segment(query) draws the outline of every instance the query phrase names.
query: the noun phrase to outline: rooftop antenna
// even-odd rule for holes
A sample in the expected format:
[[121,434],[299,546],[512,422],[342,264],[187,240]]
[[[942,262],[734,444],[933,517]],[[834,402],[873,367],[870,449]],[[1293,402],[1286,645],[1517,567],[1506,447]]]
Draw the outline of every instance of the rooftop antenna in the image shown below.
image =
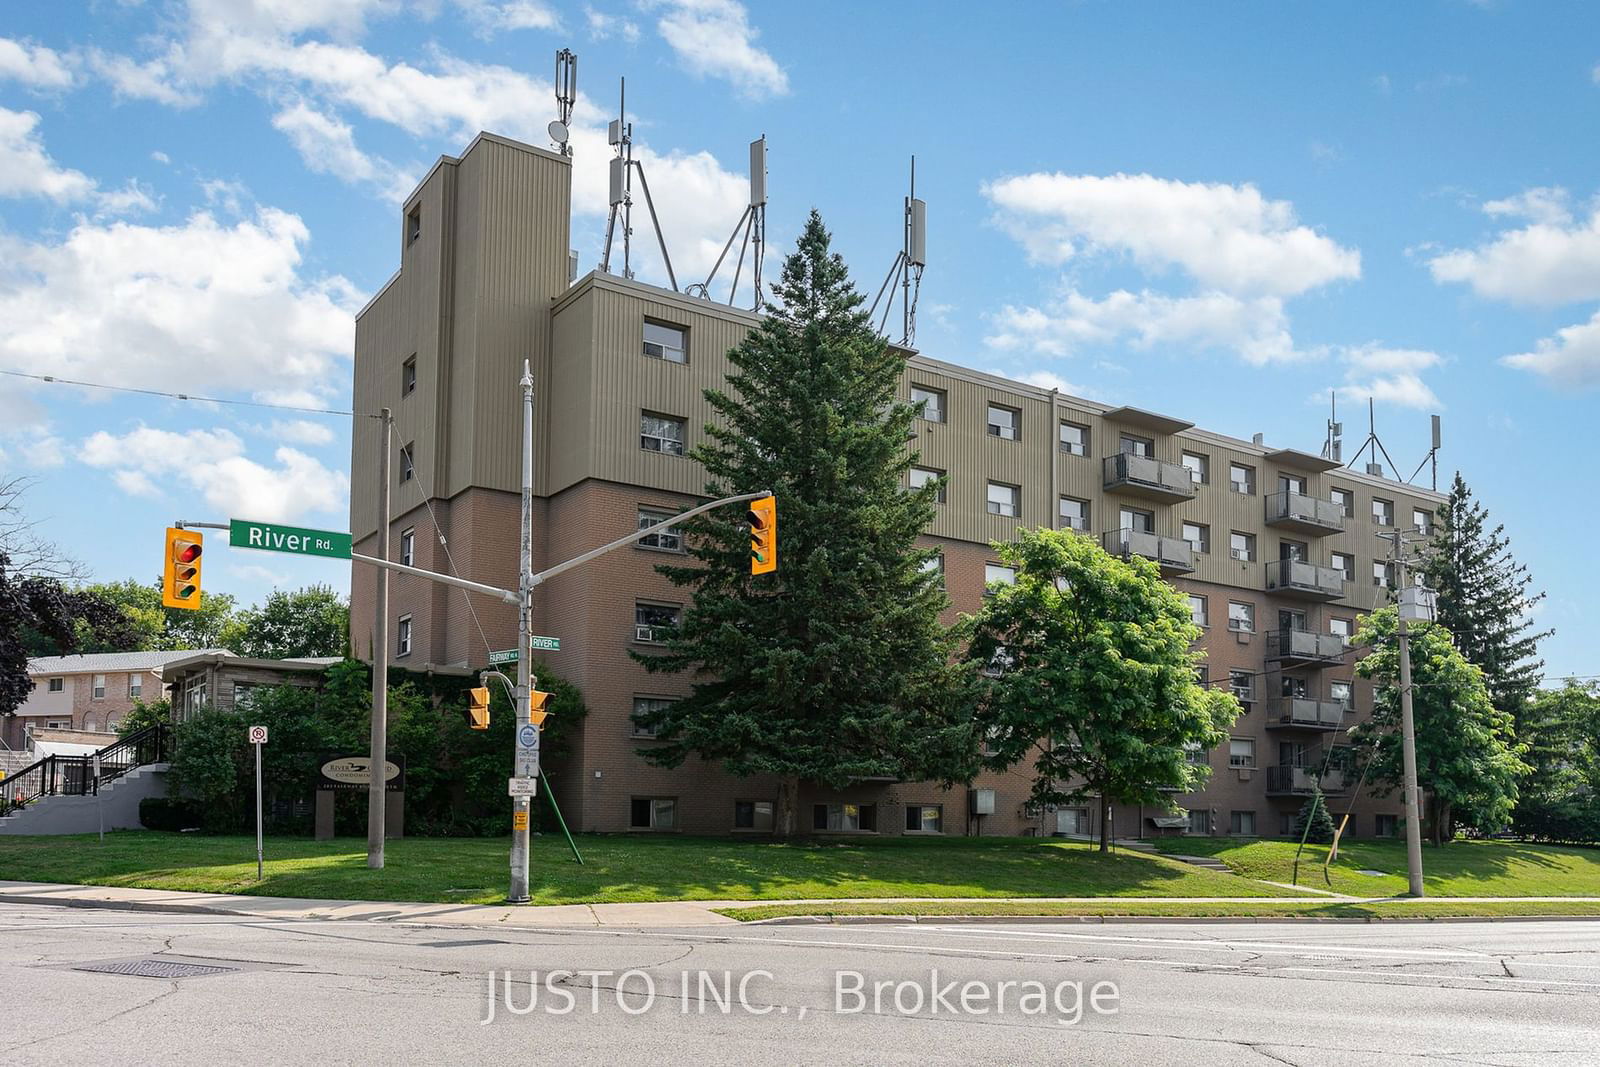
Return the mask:
[[1376,461],[1380,452],[1391,468],[1398,470],[1375,431],[1374,400],[1369,396],[1369,432],[1361,447],[1346,467],[1351,469],[1370,446],[1372,450],[1372,457],[1366,468],[1368,474],[1383,477],[1383,466]]
[[1441,420],[1439,414],[1431,415],[1431,449],[1407,482],[1413,482],[1423,466],[1431,465],[1431,488],[1437,493],[1437,458],[1441,445]]
[[556,54],[555,93],[558,115],[547,127],[550,138],[558,147],[559,152],[564,156],[571,156],[570,131],[571,120],[576,98],[576,55],[569,49],[561,49]]
[[879,332],[886,334],[887,320],[895,298],[891,286],[898,281],[901,291],[902,313],[902,335],[899,344],[909,348],[915,340],[916,309],[920,291],[920,282],[926,262],[926,203],[915,196],[915,159],[913,155],[910,165],[910,190],[904,201],[903,234],[903,248],[897,255],[869,311],[869,320],[875,313],[885,294],[889,294],[879,325]]
[[731,307],[735,302],[746,251],[751,252],[753,271],[753,299],[752,310],[759,311],[763,305],[762,278],[767,190],[767,143],[764,135],[750,143],[749,201],[707,277],[703,283],[694,283],[686,287],[685,293],[711,300],[710,287],[736,239],[740,241],[740,250],[727,303]]
[[630,279],[634,277],[631,267],[631,189],[633,173],[637,172],[671,287],[675,291],[679,290],[641,161],[634,160],[632,152],[632,128],[625,118],[625,77],[620,80],[619,117],[609,123],[608,142],[616,147],[617,153],[610,162],[609,183],[609,197],[610,209],[601,270],[608,273],[614,231],[620,214],[622,223],[623,277]]
[[1341,461],[1342,455],[1342,423],[1337,421],[1336,397],[1336,391],[1330,390],[1330,416],[1327,423],[1327,434],[1321,455],[1325,458],[1337,463]]

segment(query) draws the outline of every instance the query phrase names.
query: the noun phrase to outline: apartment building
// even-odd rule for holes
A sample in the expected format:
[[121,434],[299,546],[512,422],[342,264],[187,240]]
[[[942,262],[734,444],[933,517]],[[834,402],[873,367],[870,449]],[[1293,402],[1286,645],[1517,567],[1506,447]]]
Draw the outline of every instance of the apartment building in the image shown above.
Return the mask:
[[152,703],[163,698],[162,669],[168,663],[198,654],[194,651],[90,654],[29,659],[28,673],[35,686],[13,717],[0,721],[0,742],[14,750],[25,749],[30,731],[47,729],[112,734],[137,701]]
[[[1441,496],[1300,452],[1202,430],[1188,419],[1097,403],[908,353],[901,395],[920,406],[912,481],[948,479],[925,542],[936,548],[954,613],[977,610],[988,583],[1011,578],[990,546],[1025,526],[1053,525],[1096,538],[1111,552],[1156,560],[1203,626],[1207,681],[1232,687],[1247,708],[1223,749],[1193,754],[1213,769],[1203,792],[1172,798],[1182,813],[1115,809],[1114,832],[1124,837],[1179,832],[1274,836],[1285,832],[1346,728],[1371,711],[1371,688],[1354,677],[1351,638],[1361,615],[1387,600],[1387,532],[1429,523]],[[355,408],[396,413],[390,558],[503,586],[515,587],[520,477],[520,371],[525,358],[535,375],[535,567],[549,566],[698,502],[704,476],[688,457],[711,413],[702,392],[725,381],[726,354],[758,320],[753,314],[606,273],[573,274],[569,267],[570,161],[548,151],[482,133],[459,158],[443,157],[401,209],[399,270],[356,319]],[[638,754],[652,743],[633,715],[687,693],[688,679],[648,675],[627,653],[652,647],[657,627],[681,612],[686,594],[653,570],[683,546],[671,524],[632,548],[542,585],[534,610],[538,632],[562,639],[547,663],[583,690],[589,711],[569,760],[551,771],[568,822],[589,831],[761,832],[771,827],[776,780],[731,777],[714,765],[655,768]],[[1024,768],[947,790],[922,782],[867,782],[802,798],[815,830],[842,833],[1098,833],[1095,805],[1050,812],[1029,809]],[[391,580],[388,657],[398,666],[483,665],[488,651],[515,645],[515,613],[496,602],[402,575]],[[352,527],[360,553],[376,549],[377,421],[357,420],[352,459]],[[1399,800],[1359,796],[1335,771],[1321,780],[1338,814],[1353,805],[1352,834],[1392,834]],[[352,576],[352,630],[359,654],[371,655],[373,571],[357,565]]]

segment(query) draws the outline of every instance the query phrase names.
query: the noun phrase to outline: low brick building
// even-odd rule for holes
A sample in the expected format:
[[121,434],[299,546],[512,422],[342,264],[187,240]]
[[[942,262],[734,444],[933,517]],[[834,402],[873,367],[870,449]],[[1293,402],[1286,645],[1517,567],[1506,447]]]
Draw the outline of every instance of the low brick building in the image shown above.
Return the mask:
[[29,733],[36,729],[70,730],[93,734],[114,734],[119,723],[133,708],[136,701],[155,702],[163,697],[162,672],[166,664],[200,655],[230,656],[225,650],[184,650],[93,654],[36,658],[29,661],[28,671],[35,688],[13,715],[0,720],[0,741],[13,750],[25,749]]
[[240,657],[224,651],[190,652],[165,665],[161,673],[161,682],[172,703],[174,722],[181,722],[202,708],[209,707],[224,711],[247,710],[254,690],[284,685],[321,688],[327,667],[340,661],[340,657],[312,657],[280,660]]

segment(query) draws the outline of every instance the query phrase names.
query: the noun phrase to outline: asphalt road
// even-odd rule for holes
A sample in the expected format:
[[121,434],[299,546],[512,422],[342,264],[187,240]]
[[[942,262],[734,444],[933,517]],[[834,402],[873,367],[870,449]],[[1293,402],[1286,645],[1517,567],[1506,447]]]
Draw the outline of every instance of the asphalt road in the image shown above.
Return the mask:
[[[776,925],[707,930],[515,930],[442,928],[367,921],[248,920],[219,916],[0,905],[0,1064],[463,1063],[893,1064],[974,1063],[1371,1065],[1444,1062],[1508,1065],[1600,1064],[1600,922],[1382,924],[1008,924]],[[141,966],[166,972],[176,963],[224,969],[182,978],[84,970],[85,965]]]

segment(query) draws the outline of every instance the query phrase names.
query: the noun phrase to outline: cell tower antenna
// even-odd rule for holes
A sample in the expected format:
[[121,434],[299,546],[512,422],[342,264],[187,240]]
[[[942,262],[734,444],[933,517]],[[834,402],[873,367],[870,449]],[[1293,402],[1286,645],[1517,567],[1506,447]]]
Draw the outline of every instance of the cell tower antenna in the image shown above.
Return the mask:
[[577,56],[569,49],[561,49],[556,54],[555,93],[558,115],[547,127],[551,140],[557,144],[559,152],[565,156],[571,156],[570,131],[571,121],[576,99],[576,82]]
[[897,255],[869,311],[869,320],[875,315],[880,302],[889,294],[879,325],[879,332],[887,336],[886,327],[894,299],[893,287],[897,281],[901,291],[903,331],[899,344],[906,347],[912,346],[915,340],[916,314],[921,279],[926,263],[926,203],[915,196],[915,159],[913,155],[910,165],[910,190],[904,201],[903,230],[903,248]]
[[710,288],[735,241],[739,241],[740,249],[727,302],[730,307],[735,302],[747,250],[751,255],[753,274],[753,295],[752,310],[759,311],[765,302],[762,287],[763,263],[765,240],[765,218],[767,202],[767,142],[764,134],[750,144],[749,201],[736,223],[725,245],[703,283],[694,283],[686,287],[685,293],[711,300]]
[[1323,457],[1337,463],[1341,461],[1342,453],[1342,423],[1337,421],[1336,391],[1330,390],[1330,416],[1327,423],[1327,433],[1322,452]]
[[1438,453],[1441,447],[1441,417],[1436,414],[1431,416],[1431,446],[1428,453],[1408,481],[1413,482],[1423,466],[1431,466],[1431,487],[1436,493],[1438,483],[1437,478],[1438,468],[1437,461]]
[[630,279],[634,277],[631,265],[631,238],[632,182],[634,174],[638,174],[642,190],[672,289],[678,291],[673,268],[642,164],[633,158],[632,127],[625,117],[625,79],[620,79],[619,117],[611,122],[608,128],[608,141],[616,147],[616,154],[610,162],[609,183],[609,199],[610,207],[601,270],[609,273],[614,234],[620,217],[623,255],[623,277]]

